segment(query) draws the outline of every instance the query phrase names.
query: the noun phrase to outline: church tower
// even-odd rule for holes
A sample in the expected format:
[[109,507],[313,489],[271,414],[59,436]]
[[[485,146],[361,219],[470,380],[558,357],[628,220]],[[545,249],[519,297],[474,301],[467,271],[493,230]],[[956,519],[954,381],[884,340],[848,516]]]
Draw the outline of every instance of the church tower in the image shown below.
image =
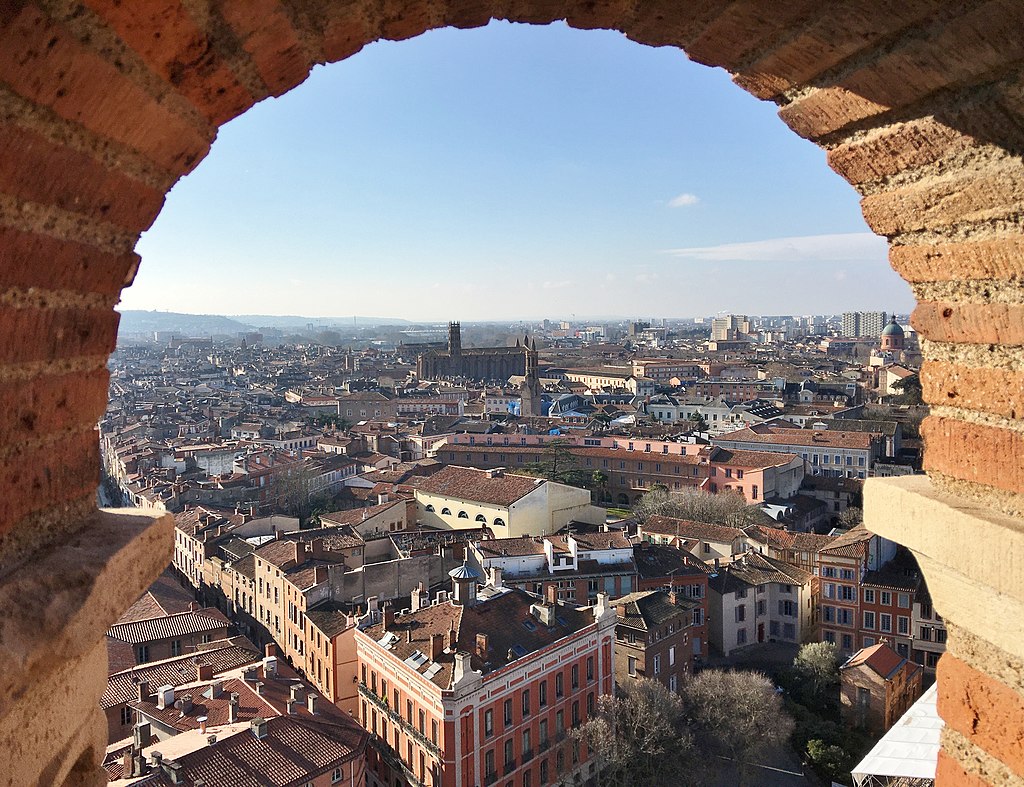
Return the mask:
[[451,358],[456,358],[461,357],[462,352],[461,339],[461,327],[459,322],[451,322],[449,326],[448,351]]
[[525,378],[520,387],[521,404],[520,410],[521,416],[542,416],[542,391],[539,380],[538,358],[535,338],[531,345],[528,341],[525,346],[526,365]]

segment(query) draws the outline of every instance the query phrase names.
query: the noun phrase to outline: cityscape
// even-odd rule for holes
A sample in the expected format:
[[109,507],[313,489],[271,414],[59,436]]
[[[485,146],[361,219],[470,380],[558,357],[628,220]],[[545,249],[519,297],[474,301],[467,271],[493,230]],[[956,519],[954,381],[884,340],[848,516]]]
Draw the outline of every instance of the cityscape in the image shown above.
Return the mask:
[[[102,704],[109,730],[105,767],[112,784],[219,783],[223,780],[351,785],[632,784],[649,752],[623,745],[607,756],[601,726],[644,697],[646,713],[667,713],[658,702],[682,702],[688,712],[661,744],[672,754],[643,778],[658,783],[804,784],[821,778],[847,784],[874,744],[907,713],[934,719],[934,677],[947,633],[912,554],[861,524],[864,480],[921,473],[921,346],[905,315],[877,311],[805,316],[716,315],[705,318],[424,324],[266,318],[269,326],[212,317],[126,312],[111,369],[109,407],[101,424],[102,504],[170,512],[175,522],[173,561],[161,577],[108,631],[109,677]],[[721,733],[695,703],[701,690],[713,692],[716,709],[753,701],[761,727]],[[701,771],[686,741],[720,752],[724,764],[712,774]]]
[[1024,786],[1024,3],[1014,0],[813,3],[716,0],[681,3],[577,0],[14,0],[0,9],[0,787],[966,787]]

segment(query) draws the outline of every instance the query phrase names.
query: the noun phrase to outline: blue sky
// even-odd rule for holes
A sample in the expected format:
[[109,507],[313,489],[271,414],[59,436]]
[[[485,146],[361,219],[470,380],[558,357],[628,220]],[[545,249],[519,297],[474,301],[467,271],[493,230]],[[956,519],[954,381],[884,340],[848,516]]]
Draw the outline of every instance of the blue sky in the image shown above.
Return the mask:
[[345,62],[316,68],[305,83],[279,99],[265,101],[223,127],[208,159],[174,187],[160,216],[137,246],[144,260],[135,284],[123,294],[122,308],[229,314],[374,315],[423,320],[612,316],[690,317],[724,311],[767,314],[836,312],[852,308],[908,311],[914,303],[909,289],[887,265],[884,241],[869,234],[852,188],[826,166],[824,152],[788,131],[771,106],[735,88],[724,71],[691,64],[679,50],[642,47],[613,32],[572,30],[564,25],[534,27],[495,22],[483,29],[434,31],[409,41],[375,43]]

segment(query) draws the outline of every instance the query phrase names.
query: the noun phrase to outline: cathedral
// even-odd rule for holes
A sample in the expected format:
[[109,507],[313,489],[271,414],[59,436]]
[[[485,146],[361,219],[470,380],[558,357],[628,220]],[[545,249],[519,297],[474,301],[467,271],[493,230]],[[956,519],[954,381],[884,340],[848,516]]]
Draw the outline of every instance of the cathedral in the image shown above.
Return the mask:
[[460,322],[449,323],[447,350],[428,350],[417,357],[417,375],[421,380],[428,379],[461,378],[488,381],[506,381],[510,376],[527,374],[527,358],[531,351],[528,344],[522,344],[517,340],[515,347],[472,348],[463,349],[461,345],[461,331]]

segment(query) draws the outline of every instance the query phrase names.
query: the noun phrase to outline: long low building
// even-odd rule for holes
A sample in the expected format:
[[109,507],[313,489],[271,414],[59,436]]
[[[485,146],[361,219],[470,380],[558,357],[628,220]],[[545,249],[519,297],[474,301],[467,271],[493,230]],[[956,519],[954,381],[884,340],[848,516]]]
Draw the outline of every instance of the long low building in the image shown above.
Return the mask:
[[[804,476],[804,461],[796,454],[764,451],[733,450],[713,447],[689,453],[684,450],[693,446],[676,445],[674,453],[642,450],[648,444],[636,442],[637,448],[566,444],[565,451],[579,469],[592,476],[599,472],[604,483],[595,483],[597,498],[603,502],[630,505],[659,484],[673,493],[694,487],[711,493],[738,492],[752,504],[775,498],[788,499],[797,493]],[[436,459],[441,462],[489,470],[499,468],[524,468],[547,459],[546,445],[473,445],[457,441],[440,447]]]
[[752,426],[712,438],[713,444],[727,449],[794,453],[799,455],[807,464],[807,474],[864,479],[869,476],[876,460],[885,453],[885,436],[879,433],[855,431],[820,430],[792,428],[785,428],[766,423]]

